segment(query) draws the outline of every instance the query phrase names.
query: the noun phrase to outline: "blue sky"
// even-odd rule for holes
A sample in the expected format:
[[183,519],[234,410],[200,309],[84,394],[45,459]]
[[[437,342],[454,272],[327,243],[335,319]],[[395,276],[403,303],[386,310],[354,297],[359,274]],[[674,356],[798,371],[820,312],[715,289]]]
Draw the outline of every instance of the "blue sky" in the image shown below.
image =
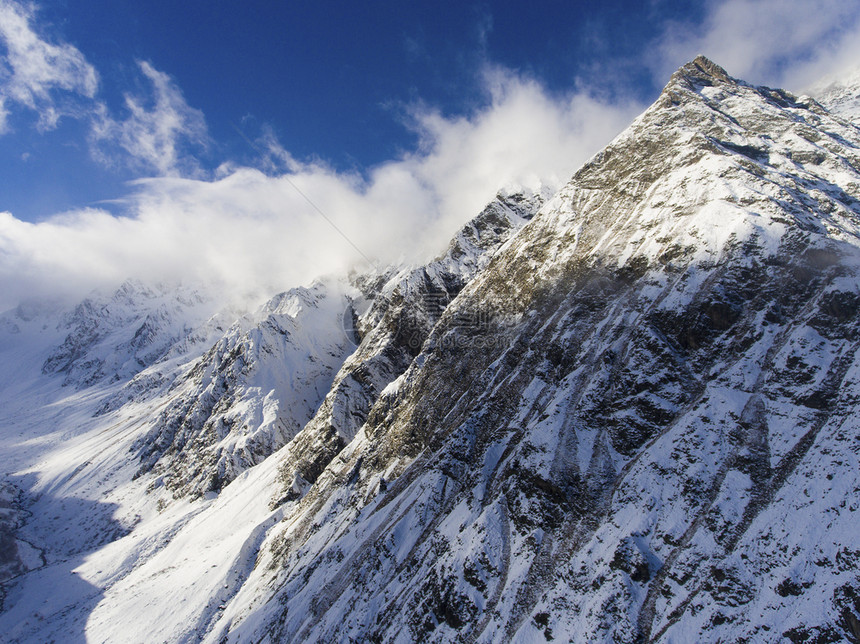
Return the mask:
[[[840,1],[726,0],[704,3],[667,0],[539,3],[285,2],[73,0],[30,2],[0,0],[0,214],[0,283],[7,299],[57,283],[84,288],[128,276],[161,277],[171,272],[248,284],[274,274],[273,282],[303,281],[355,259],[344,245],[321,249],[315,239],[332,237],[313,212],[323,210],[366,255],[408,256],[434,248],[504,185],[557,186],[655,98],[673,70],[699,53],[707,54],[737,77],[800,91],[827,73],[836,73],[860,60],[860,6]],[[208,233],[213,230],[235,242],[229,248]],[[248,233],[251,220],[260,237]]]
[[[567,93],[579,83],[588,83],[594,92],[626,92],[643,101],[652,100],[660,86],[645,66],[635,64],[636,57],[654,41],[667,20],[695,21],[702,13],[693,2],[571,2],[552,0],[530,8],[520,2],[460,3],[373,2],[285,2],[169,1],[89,0],[82,2],[41,2],[29,20],[33,30],[48,43],[67,43],[80,51],[98,75],[97,100],[117,119],[128,113],[123,99],[128,92],[149,101],[152,89],[138,64],[143,61],[170,77],[188,105],[204,114],[207,132],[206,143],[180,140],[184,152],[194,156],[202,170],[210,171],[225,161],[259,166],[259,152],[250,144],[269,130],[298,159],[319,158],[337,169],[361,172],[416,147],[418,136],[408,125],[410,107],[423,102],[449,116],[469,113],[487,101],[479,76],[489,62],[539,79],[549,92]],[[51,132],[33,128],[40,115],[26,106],[13,106],[0,155],[0,175],[7,178],[0,194],[0,208],[27,220],[37,220],[61,211],[122,196],[124,181],[165,170],[128,159],[120,151],[94,159],[87,141],[87,118],[64,117]],[[602,79],[602,66],[609,60],[623,61],[624,69]]]

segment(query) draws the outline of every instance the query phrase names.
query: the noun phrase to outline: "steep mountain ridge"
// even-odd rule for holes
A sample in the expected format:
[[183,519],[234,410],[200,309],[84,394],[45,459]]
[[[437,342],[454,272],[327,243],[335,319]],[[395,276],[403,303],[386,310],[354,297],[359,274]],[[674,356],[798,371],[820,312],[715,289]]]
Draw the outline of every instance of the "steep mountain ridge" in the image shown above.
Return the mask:
[[284,484],[280,500],[294,500],[302,495],[324,469],[354,437],[365,421],[373,403],[406,369],[448,304],[516,231],[528,221],[543,203],[546,195],[524,191],[502,192],[456,234],[444,253],[424,266],[408,267],[381,277],[359,276],[356,281],[364,285],[365,297],[372,298],[360,316],[354,309],[354,328],[359,344],[356,350],[345,362],[336,376],[330,391],[314,417],[281,456],[281,476]]
[[354,276],[352,286],[332,279],[309,288],[292,289],[271,299],[257,314],[239,320],[169,391],[172,400],[149,431],[134,444],[142,463],[137,475],[155,472],[158,476],[154,486],[166,485],[174,497],[217,492],[242,472],[265,459],[293,439],[305,425],[314,420],[297,442],[298,465],[290,484],[301,490],[315,479],[315,473],[356,433],[377,393],[403,371],[449,301],[488,260],[492,253],[540,207],[544,196],[516,191],[501,194],[457,233],[445,253],[424,266]]
[[[368,640],[505,641],[549,637],[591,641],[713,640],[776,637],[795,639],[852,637],[857,560],[849,538],[860,526],[849,490],[858,491],[860,444],[854,412],[857,394],[859,133],[812,101],[735,81],[712,62],[699,58],[676,73],[655,105],[579,172],[449,305],[404,375],[379,397],[361,430],[278,527],[248,583],[253,589],[228,606],[213,640],[357,641]],[[811,535],[797,534],[790,517],[801,517]]]

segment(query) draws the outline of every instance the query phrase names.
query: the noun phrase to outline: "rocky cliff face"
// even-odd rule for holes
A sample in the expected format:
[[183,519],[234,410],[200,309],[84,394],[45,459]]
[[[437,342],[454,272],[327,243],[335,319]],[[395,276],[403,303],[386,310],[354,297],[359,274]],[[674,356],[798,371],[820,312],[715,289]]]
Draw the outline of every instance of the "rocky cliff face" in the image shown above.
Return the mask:
[[[85,437],[37,487],[48,497],[62,493],[116,502],[125,529],[73,569],[94,588],[45,622],[15,606],[0,615],[0,625],[20,641],[49,639],[85,624],[88,637],[108,640],[126,628],[140,639],[225,642],[766,641],[821,642],[860,641],[860,358],[860,131],[830,97],[816,100],[742,82],[700,57],[676,72],[656,102],[554,196],[503,193],[459,232],[443,255],[423,266],[390,269],[285,293],[221,333],[206,352],[167,349],[141,354],[106,394],[62,403],[88,417]],[[93,391],[110,369],[80,356],[105,336],[83,323],[43,364]],[[34,597],[49,574],[8,559]],[[30,542],[42,533],[15,520],[3,538]]]
[[390,641],[432,638],[437,641],[528,641],[551,638],[590,641],[697,641],[855,637],[858,554],[850,536],[858,531],[858,365],[860,133],[810,100],[736,81],[707,59],[699,59],[677,71],[655,105],[578,173],[445,309],[405,373],[379,395],[359,432],[299,501],[293,499],[250,581],[271,590],[251,604],[232,603],[223,616],[233,642],[261,636],[290,641]]
[[512,194],[501,193],[476,217],[460,230],[440,257],[423,266],[390,271],[381,275],[358,276],[355,281],[361,292],[352,305],[353,329],[358,346],[341,367],[328,394],[313,418],[280,457],[281,465],[282,492],[273,504],[298,499],[354,437],[366,421],[373,404],[406,370],[448,305],[474,276],[486,265],[507,240],[529,220],[544,202],[544,195],[518,192]]

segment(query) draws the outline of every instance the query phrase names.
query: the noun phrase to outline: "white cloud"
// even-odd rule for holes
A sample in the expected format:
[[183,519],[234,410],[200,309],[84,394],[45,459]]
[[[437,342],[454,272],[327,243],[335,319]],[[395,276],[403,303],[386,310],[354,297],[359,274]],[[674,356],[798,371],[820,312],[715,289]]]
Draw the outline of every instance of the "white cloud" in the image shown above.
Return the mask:
[[38,126],[43,129],[53,129],[62,115],[75,114],[78,110],[73,103],[61,96],[61,92],[93,99],[98,85],[98,77],[95,70],[86,60],[82,53],[70,44],[52,44],[41,38],[34,29],[32,23],[34,16],[33,9],[8,0],[0,0],[0,38],[6,50],[6,55],[0,61],[0,133],[7,131],[10,105],[17,104],[38,113]]
[[152,96],[125,95],[125,118],[111,114],[98,96],[98,74],[78,49],[67,43],[51,43],[39,35],[35,23],[35,9],[10,0],[0,0],[0,41],[5,47],[5,56],[0,57],[0,135],[8,131],[10,115],[15,106],[36,112],[38,129],[45,130],[54,129],[61,117],[68,116],[89,121],[91,128],[91,150],[96,159],[108,165],[128,165],[140,171],[162,175],[198,174],[198,165],[187,149],[204,147],[208,139],[203,113],[189,106],[171,78],[147,62],[139,62],[139,69],[152,88]]
[[9,214],[0,215],[0,308],[12,307],[21,295],[72,292],[78,295],[95,286],[106,286],[131,277],[215,282],[233,297],[255,290],[269,293],[308,281],[321,274],[342,271],[367,257],[387,262],[404,257],[418,259],[439,251],[456,228],[474,215],[504,184],[535,184],[541,181],[557,186],[626,125],[641,105],[607,105],[585,94],[551,98],[539,84],[498,68],[485,73],[489,105],[468,117],[447,119],[431,109],[415,109],[412,122],[421,134],[420,150],[372,169],[367,178],[336,172],[320,164],[299,164],[270,137],[266,141],[268,155],[290,169],[274,177],[249,168],[234,169],[218,180],[165,178],[137,181],[127,217],[117,218],[104,211],[90,210],[67,214],[34,224],[17,220]]
[[150,63],[144,61],[139,63],[140,70],[151,84],[153,92],[152,101],[144,97],[125,94],[125,105],[129,116],[124,120],[115,120],[102,105],[93,123],[92,134],[93,151],[96,157],[107,163],[117,160],[116,146],[124,151],[123,160],[146,172],[155,172],[162,176],[196,174],[199,168],[193,157],[183,151],[186,145],[204,147],[208,139],[206,124],[202,112],[189,106],[179,89],[168,75],[155,69]]
[[783,87],[795,91],[803,91],[824,75],[858,65],[860,59],[860,4],[843,0],[814,0],[799,2],[788,0],[725,0],[709,3],[706,15],[701,24],[668,23],[655,49],[657,56],[652,59],[652,67],[658,78],[665,79],[676,68],[700,54],[704,54],[725,68],[729,74],[751,82]]
[[499,187],[510,183],[533,186],[541,182],[553,188],[561,187],[580,165],[604,146],[643,109],[643,105],[630,101],[612,104],[596,99],[585,91],[553,98],[535,80],[519,76],[503,68],[489,67],[483,75],[491,100],[487,107],[471,117],[447,119],[431,109],[415,113],[416,126],[422,137],[422,148],[426,151],[403,160],[396,167],[407,170],[423,185],[432,187],[441,223],[439,235],[451,235],[463,221],[464,213],[475,213]]

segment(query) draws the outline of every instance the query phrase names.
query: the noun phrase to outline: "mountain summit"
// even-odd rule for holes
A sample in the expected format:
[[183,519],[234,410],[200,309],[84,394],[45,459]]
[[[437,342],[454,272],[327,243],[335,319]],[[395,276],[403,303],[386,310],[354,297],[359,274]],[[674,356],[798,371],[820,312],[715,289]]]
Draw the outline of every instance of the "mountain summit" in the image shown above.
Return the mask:
[[[3,423],[31,441],[3,440],[12,455],[4,539],[15,543],[0,628],[16,641],[43,641],[76,631],[96,640],[389,642],[604,641],[860,641],[860,355],[860,129],[820,101],[736,80],[701,56],[674,73],[657,101],[554,195],[502,193],[462,230],[440,257],[424,266],[399,267],[287,293],[228,330],[208,350],[153,354],[129,383],[96,381],[70,397],[62,374],[40,373],[18,393],[35,412],[9,414]],[[38,338],[40,321],[4,321]],[[30,361],[59,353],[34,341]],[[50,534],[57,516],[67,519],[66,533]]]

